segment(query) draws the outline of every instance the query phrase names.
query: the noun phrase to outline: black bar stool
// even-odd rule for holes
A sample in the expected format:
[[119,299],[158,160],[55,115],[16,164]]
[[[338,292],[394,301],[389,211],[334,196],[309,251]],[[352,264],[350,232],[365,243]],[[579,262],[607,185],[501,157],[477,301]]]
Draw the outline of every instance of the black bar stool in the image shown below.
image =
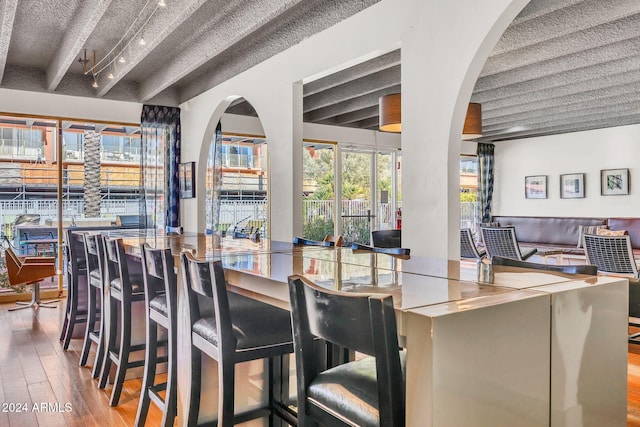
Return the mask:
[[[392,296],[351,294],[321,288],[299,276],[289,276],[289,285],[295,345],[298,399],[298,422],[300,426],[311,427],[321,424],[331,426],[405,426],[405,409],[404,352],[399,352],[396,324]],[[319,365],[315,349],[318,339],[371,356],[339,365],[325,370]]]
[[[85,256],[84,239],[84,233],[80,232],[73,232],[72,229],[67,229],[67,253],[68,257],[66,266],[68,287],[67,292],[67,302],[65,316],[60,339],[63,343],[63,349],[67,350],[76,324],[81,324],[86,323],[87,319],[86,298],[86,280],[80,281],[81,276],[87,278],[87,265]],[[81,292],[81,285],[83,288]]]
[[[182,272],[188,294],[190,317],[192,328],[192,352],[190,390],[190,404],[188,409],[188,426],[196,426],[198,419],[201,389],[201,352],[218,362],[219,376],[218,427],[229,427],[237,423],[269,415],[269,425],[273,425],[273,414],[286,417],[275,402],[272,386],[272,376],[275,359],[293,352],[290,315],[287,311],[232,292],[227,292],[223,269],[220,261],[196,261],[191,254],[183,253],[181,257],[182,261]],[[234,414],[234,406],[235,364],[247,361],[269,358],[269,368],[267,385],[269,392],[269,402],[267,407],[257,409],[241,414]]]
[[[99,374],[104,354],[104,343],[102,340],[103,320],[102,305],[104,297],[103,295],[104,259],[104,251],[102,239],[100,235],[84,234],[85,258],[87,262],[88,280],[88,290],[87,321],[82,352],[81,352],[79,365],[85,367],[92,343],[96,343],[97,346],[95,359],[92,374],[93,378],[97,378]],[[98,322],[98,326],[96,329],[96,322]]]
[[[144,301],[144,291],[141,275],[130,275],[122,239],[104,237],[105,259],[107,277],[105,297],[105,301],[109,301],[108,314],[105,318],[105,352],[102,367],[99,388],[105,388],[108,380],[112,362],[117,366],[116,374],[110,400],[110,406],[117,406],[119,401],[126,373],[129,368],[140,367],[144,365],[144,360],[129,361],[131,352],[145,350],[145,344],[131,345],[132,305],[135,301]],[[118,347],[116,344],[116,337],[120,330],[120,342]],[[118,308],[120,308],[120,319],[118,319]],[[107,311],[105,306],[103,311]]]
[[[141,248],[144,285],[145,293],[146,335],[145,369],[135,425],[139,427],[144,426],[151,400],[164,412],[160,426],[173,426],[177,411],[177,278],[174,268],[174,262],[170,249],[151,249],[148,244],[143,244]],[[167,332],[167,357],[158,357],[158,326],[165,328]],[[156,364],[168,361],[167,383],[155,384]],[[159,393],[163,390],[167,391],[163,400]]]

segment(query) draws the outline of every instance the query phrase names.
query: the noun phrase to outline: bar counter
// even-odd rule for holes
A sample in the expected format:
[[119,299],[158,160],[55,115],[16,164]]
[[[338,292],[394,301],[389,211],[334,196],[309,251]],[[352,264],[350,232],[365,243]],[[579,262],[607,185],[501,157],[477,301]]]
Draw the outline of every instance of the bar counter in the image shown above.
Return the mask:
[[[170,247],[176,257],[184,249],[203,259],[220,259],[225,267],[228,284],[236,291],[247,293],[281,307],[288,307],[287,276],[299,273],[321,286],[351,292],[393,294],[401,342],[407,350],[406,401],[408,426],[481,426],[514,425],[523,426],[626,425],[626,396],[628,281],[624,278],[577,276],[483,264],[412,257],[403,259],[383,254],[359,253],[348,248],[296,247],[291,243],[265,240],[257,243],[244,239],[223,239],[215,244],[212,236],[189,234],[173,236],[145,232],[125,238],[125,247],[133,256],[139,253],[142,242],[157,248]],[[179,275],[178,306],[178,414],[181,425],[186,425],[183,415],[190,400],[185,383],[190,373],[190,331],[184,285]],[[212,391],[203,390],[200,421],[215,419],[215,366],[212,362],[204,368],[203,384],[213,383]],[[256,396],[255,391],[237,390],[237,396],[246,392],[252,396],[237,398],[238,405],[253,405],[265,396]],[[252,366],[245,374],[252,378],[262,366]],[[237,387],[245,380],[238,378]],[[282,391],[287,396],[286,383]]]

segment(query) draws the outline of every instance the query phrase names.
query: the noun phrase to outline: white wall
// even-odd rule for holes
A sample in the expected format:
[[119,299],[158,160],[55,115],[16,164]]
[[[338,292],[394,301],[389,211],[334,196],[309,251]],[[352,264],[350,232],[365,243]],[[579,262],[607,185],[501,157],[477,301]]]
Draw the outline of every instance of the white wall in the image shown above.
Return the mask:
[[0,112],[71,118],[89,120],[111,121],[123,123],[140,123],[142,104],[138,103],[112,100],[78,97],[48,93],[32,92],[0,88]]
[[[620,127],[603,129],[495,143],[495,178],[493,215],[526,216],[623,217],[638,217],[640,204],[640,124]],[[628,168],[630,172],[630,194],[626,196],[600,196],[600,170],[605,169],[620,169]],[[559,175],[568,173],[585,173],[585,199],[561,199]],[[548,175],[548,199],[524,199],[524,178],[530,175]]]
[[[402,51],[403,121],[402,146],[403,154],[403,226],[412,230],[404,241],[413,254],[455,259],[459,256],[459,170],[460,138],[464,117],[474,84],[489,53],[502,33],[529,0],[494,0],[487,2],[472,0],[384,0],[330,28],[315,35],[188,101],[188,108],[183,108],[183,143],[182,160],[204,164],[215,124],[234,97],[243,96],[253,105],[260,119],[269,143],[270,166],[271,238],[286,241],[302,231],[302,138],[336,140],[329,135],[315,134],[309,137],[302,123],[302,83],[401,47]],[[184,201],[182,208],[185,230],[201,230],[204,226],[204,193],[200,188],[197,199]],[[199,183],[204,179],[204,168],[197,169]],[[379,137],[374,143],[385,146],[387,137]]]

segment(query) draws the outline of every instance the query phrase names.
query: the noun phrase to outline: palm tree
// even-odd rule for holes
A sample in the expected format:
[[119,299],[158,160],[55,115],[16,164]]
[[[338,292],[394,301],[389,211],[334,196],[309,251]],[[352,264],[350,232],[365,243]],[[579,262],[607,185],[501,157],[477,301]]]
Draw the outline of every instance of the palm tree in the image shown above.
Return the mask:
[[101,196],[100,191],[101,163],[100,159],[101,135],[99,132],[91,131],[84,131],[84,216],[87,218],[95,218],[100,216],[100,206]]

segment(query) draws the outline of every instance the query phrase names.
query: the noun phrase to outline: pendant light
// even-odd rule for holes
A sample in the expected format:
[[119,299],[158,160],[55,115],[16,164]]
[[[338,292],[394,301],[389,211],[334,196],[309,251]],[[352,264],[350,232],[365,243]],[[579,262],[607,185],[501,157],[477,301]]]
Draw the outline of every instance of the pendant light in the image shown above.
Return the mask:
[[379,102],[379,130],[386,132],[393,132],[397,133],[401,132],[401,94],[395,93],[396,94],[391,94],[380,97]]
[[471,140],[476,139],[482,136],[482,117],[481,104],[477,103],[469,103],[469,104],[464,124],[462,136],[462,140]]

